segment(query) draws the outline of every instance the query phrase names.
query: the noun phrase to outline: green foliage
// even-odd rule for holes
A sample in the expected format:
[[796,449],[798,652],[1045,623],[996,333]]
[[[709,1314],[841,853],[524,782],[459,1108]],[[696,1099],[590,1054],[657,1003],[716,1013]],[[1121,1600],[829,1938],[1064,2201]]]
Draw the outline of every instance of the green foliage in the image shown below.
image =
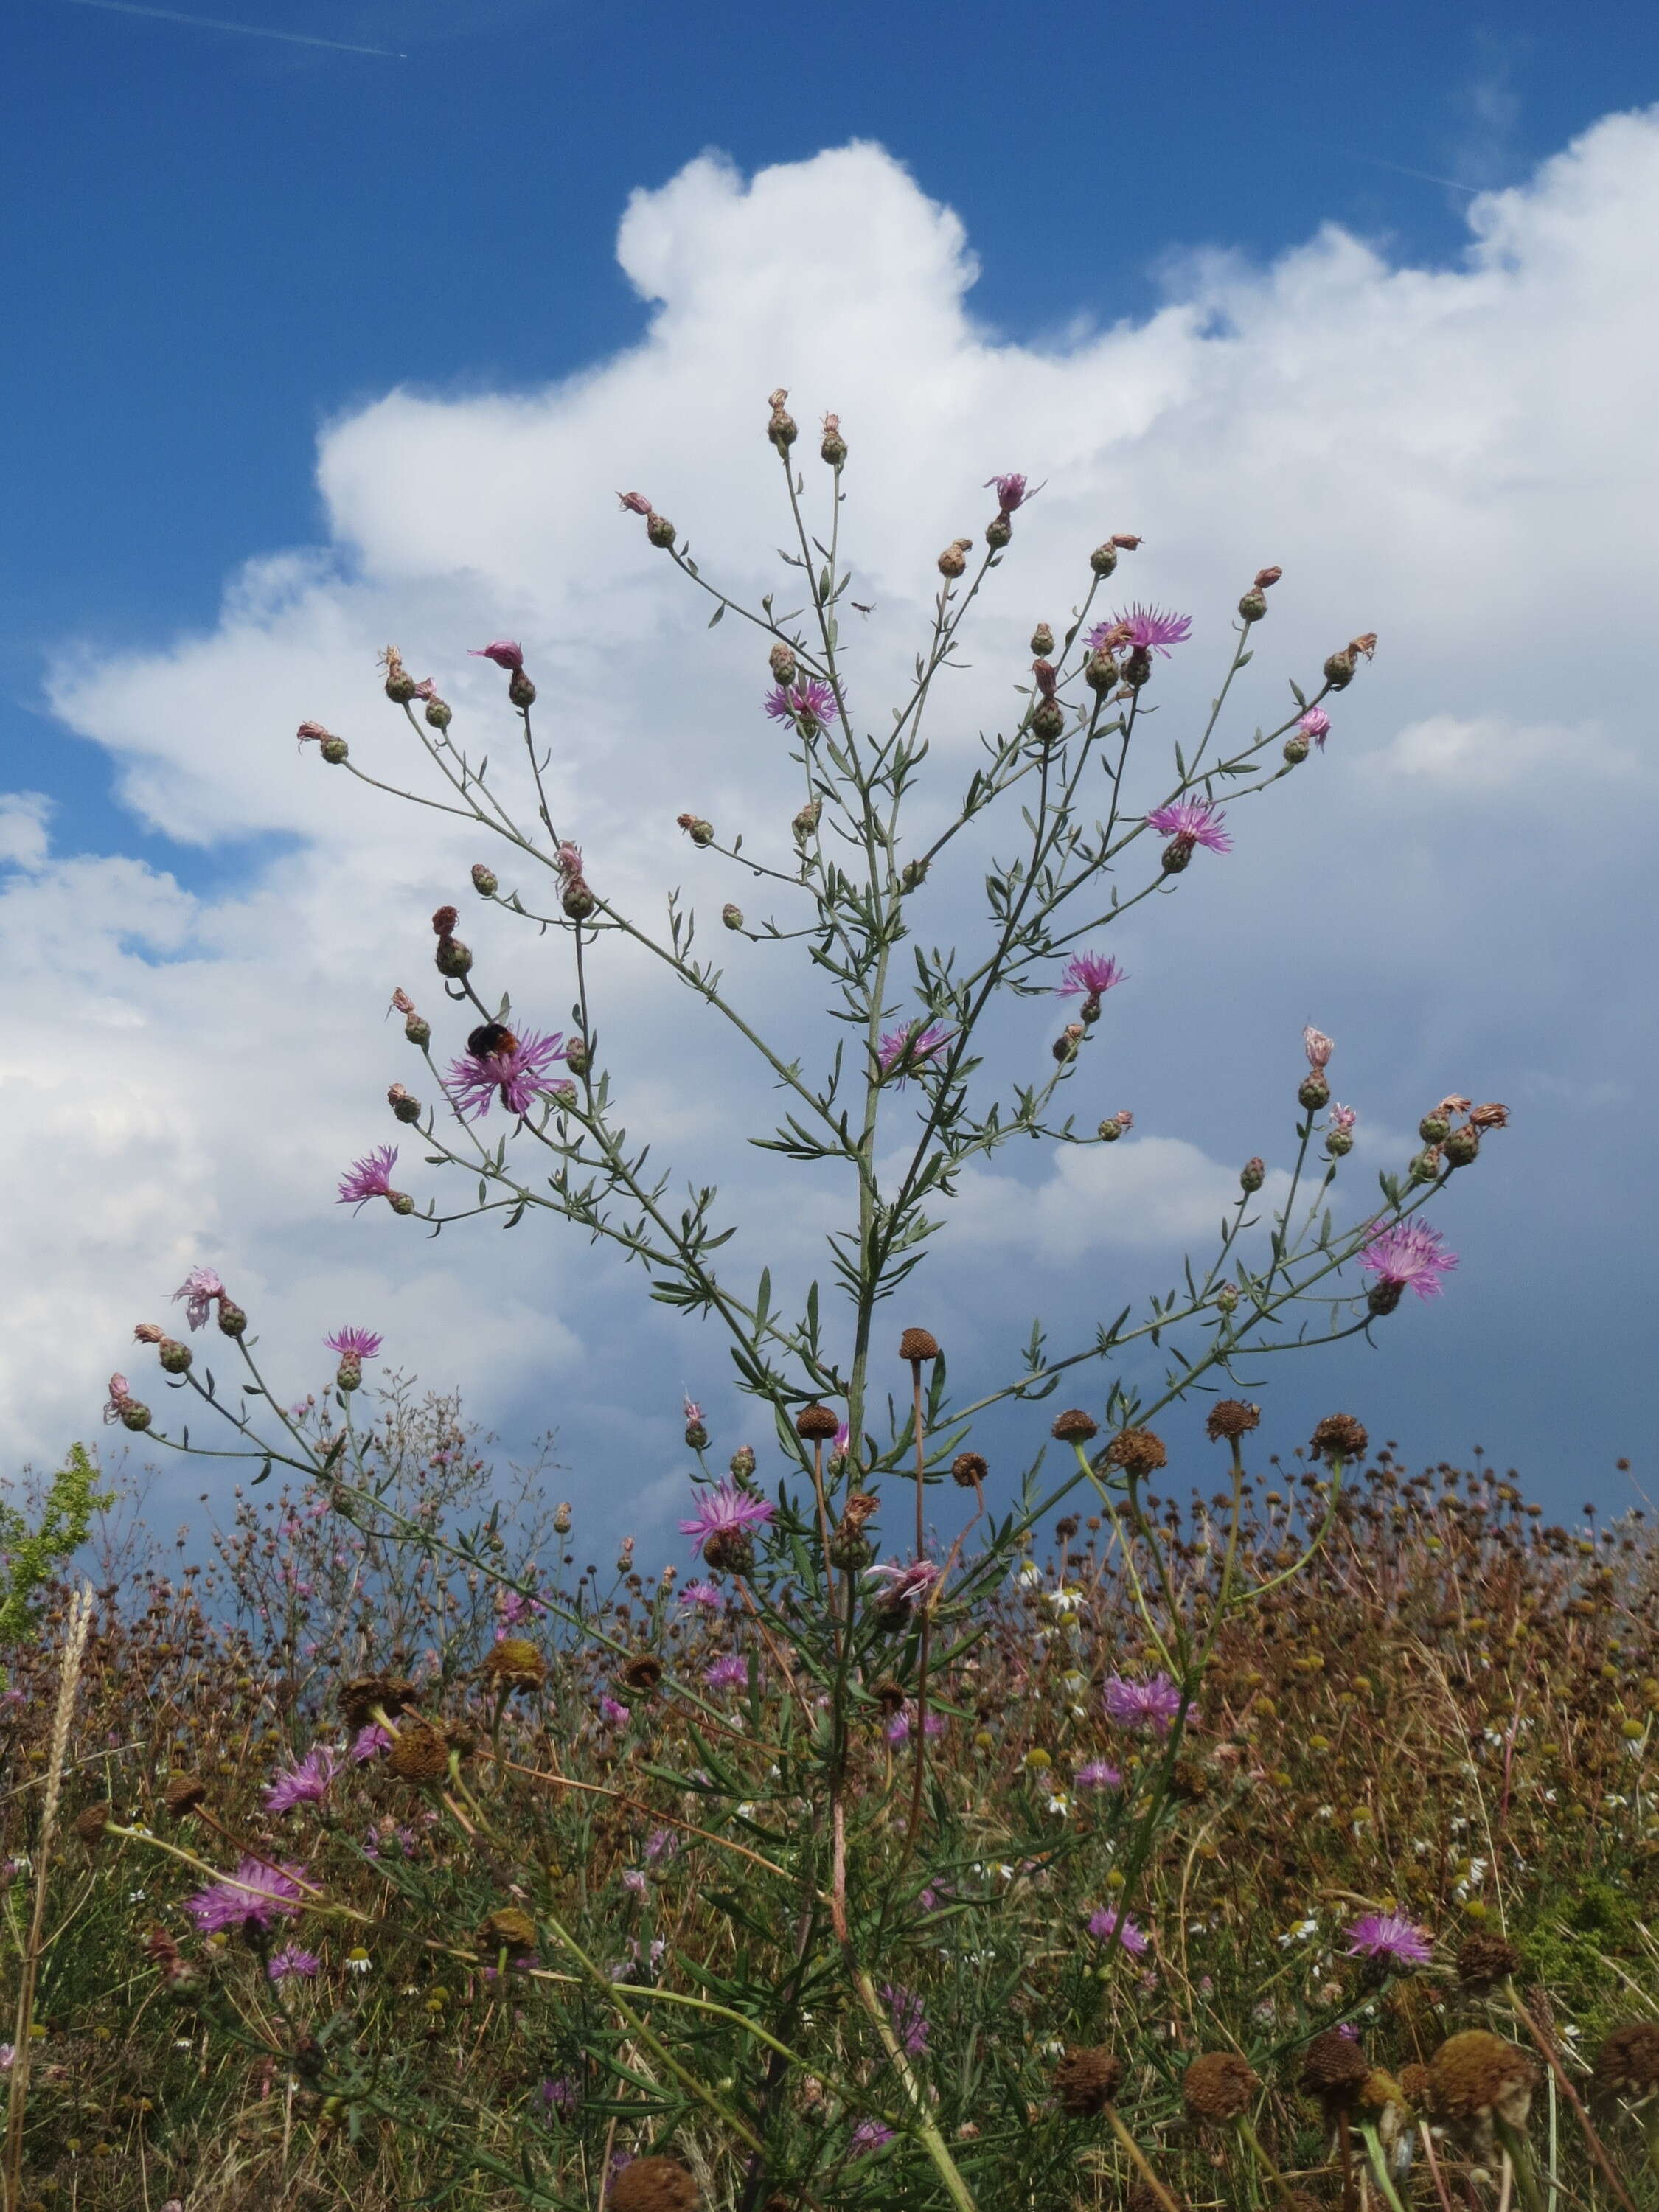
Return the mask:
[[40,1602],[49,1582],[88,1539],[94,1515],[112,1503],[113,1493],[97,1490],[98,1470],[85,1447],[78,1443],[71,1447],[66,1464],[53,1475],[40,1504],[38,1522],[32,1527],[27,1513],[0,1499],[0,1649],[32,1642],[38,1633]]

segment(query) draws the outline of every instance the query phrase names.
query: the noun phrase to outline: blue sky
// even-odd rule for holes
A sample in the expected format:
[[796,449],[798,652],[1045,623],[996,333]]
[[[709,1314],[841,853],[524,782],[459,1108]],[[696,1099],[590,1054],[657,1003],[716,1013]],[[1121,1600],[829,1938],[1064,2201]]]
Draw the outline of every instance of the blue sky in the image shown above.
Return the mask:
[[[31,973],[46,1001],[103,1006],[135,984],[123,961],[191,963],[191,987],[243,988],[248,940],[337,853],[300,801],[212,793],[212,760],[295,718],[237,656],[281,631],[282,611],[225,599],[246,561],[326,546],[325,607],[412,606],[434,637],[442,548],[404,564],[399,539],[453,512],[458,573],[486,579],[495,516],[474,513],[447,442],[514,393],[533,412],[551,380],[611,377],[656,313],[617,255],[623,210],[714,148],[744,177],[859,140],[879,145],[959,219],[977,266],[966,354],[1067,361],[1116,325],[1129,389],[1143,333],[1172,307],[1249,333],[1323,225],[1337,225],[1373,258],[1315,295],[1335,325],[1389,307],[1391,273],[1467,273],[1475,196],[1517,187],[1601,118],[1659,99],[1659,26],[1643,11],[1595,0],[1563,39],[1559,11],[1350,9],[855,7],[785,19],[756,8],[279,4],[231,11],[278,40],[66,0],[19,0],[1,106],[14,174],[4,418],[12,515],[0,612],[1,787],[45,795],[56,869],[30,875],[30,896],[82,946]],[[1565,692],[1520,682],[1515,635],[1497,592],[1469,648],[1510,656],[1499,684],[1422,619],[1420,675],[1453,720],[1443,727],[1396,666],[1356,708],[1355,753],[1416,775],[1407,798],[1362,774],[1342,803],[1395,809],[1392,858],[1366,853],[1362,915],[1287,929],[1265,873],[1247,911],[1272,957],[1241,961],[1236,991],[1291,1038],[1307,1018],[1368,1045],[1377,1122],[1408,1133],[1422,1087],[1535,1085],[1506,1163],[1466,1196],[1464,1298],[1375,1361],[1291,1386],[1295,1406],[1368,1391],[1376,1426],[1437,1455],[1480,1440],[1549,1486],[1611,1495],[1613,1452],[1634,1448],[1644,1350],[1644,1169],[1632,1111],[1656,1053],[1650,1017],[1618,998],[1613,973],[1650,933],[1624,888],[1651,850],[1650,732],[1612,669]],[[314,1159],[270,1178],[285,1212],[242,1232],[242,1263],[301,1273],[307,1295],[392,1296],[403,1267],[380,1231],[351,1247]],[[1268,1055],[1253,1042],[1218,1087],[1175,1001],[1172,954],[1146,1108],[1213,1161],[1238,1146],[1231,1106]],[[1334,564],[1389,607],[1406,536],[1367,547],[1363,462],[1352,446],[1333,467],[1291,471],[1279,529],[1293,542],[1310,507],[1356,517]],[[1530,270],[1553,343],[1603,234],[1550,258],[1584,198],[1571,183],[1522,216],[1493,265]],[[775,357],[838,359],[810,251],[748,341],[742,375],[764,390]],[[153,1194],[146,1235],[185,1252],[232,1248],[235,1172]],[[562,1417],[580,1453],[599,1465],[630,1380],[574,1330],[561,1356],[588,1378]],[[1546,801],[1511,765],[1547,763],[1575,716],[1607,738],[1617,790]],[[142,1012],[188,1099],[213,1080],[198,1007],[181,998]],[[1472,542],[1509,497],[1536,528],[1523,459],[1458,477]],[[508,1430],[544,1411],[505,1322],[473,1384],[500,1389]],[[664,385],[684,425],[648,425],[659,486],[698,444],[708,389]],[[62,1230],[37,1232],[130,1301],[146,1262]],[[1032,407],[990,417],[991,466],[1042,451],[1051,427]],[[280,1053],[293,1119],[345,1141],[345,1092],[309,1095]],[[1534,404],[1514,341],[1490,358],[1498,422]],[[1198,969],[1227,963],[1201,902],[1173,936]],[[75,1171],[123,1189],[134,1171],[105,1131]],[[364,880],[424,896],[420,868],[362,848]],[[1249,446],[1198,410],[1188,433],[1223,471]],[[708,227],[695,211],[650,251],[698,264]],[[630,1442],[661,1480],[675,1464],[670,1419]],[[385,1004],[388,951],[364,950],[363,1003]],[[1458,459],[1485,435],[1479,404],[1445,431]],[[1632,489],[1652,464],[1644,413],[1632,410]],[[1547,512],[1565,548],[1577,514],[1570,481]],[[1417,422],[1457,398],[1455,378],[1409,400]],[[578,484],[575,453],[538,495],[556,507]],[[830,193],[815,219],[856,225],[863,204]],[[632,476],[626,416],[613,424],[616,480]],[[55,1398],[39,1407],[42,1449],[70,1417]],[[1627,266],[1637,290],[1653,234],[1636,228]],[[1128,453],[1128,481],[1186,495]],[[745,251],[787,263],[793,240],[756,237]],[[163,726],[176,714],[190,741],[168,768]],[[1170,392],[1194,372],[1152,343]],[[1496,532],[1486,560],[1497,578],[1518,539]],[[1616,149],[1595,189],[1622,206]],[[898,207],[904,188],[870,170],[875,200]],[[371,1103],[380,1059],[347,1072]],[[1502,790],[1477,760],[1502,742]],[[362,1108],[360,1150],[385,1133]],[[1444,902],[1443,939],[1421,916]]]

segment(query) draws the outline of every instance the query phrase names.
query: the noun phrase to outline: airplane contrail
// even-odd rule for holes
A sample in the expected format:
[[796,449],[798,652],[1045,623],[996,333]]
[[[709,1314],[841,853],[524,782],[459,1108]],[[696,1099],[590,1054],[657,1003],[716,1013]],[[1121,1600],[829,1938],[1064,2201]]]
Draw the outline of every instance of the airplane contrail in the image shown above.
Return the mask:
[[319,37],[216,19],[205,18],[163,8],[137,4],[137,0],[68,0],[68,3],[91,7],[108,12],[234,33],[312,47],[383,58],[408,58],[406,54],[362,46],[348,44]]
[[1325,150],[1417,180],[1429,182],[1472,196],[1480,196],[1483,188],[1471,186],[1460,181],[1409,167],[1347,148],[1327,147]]

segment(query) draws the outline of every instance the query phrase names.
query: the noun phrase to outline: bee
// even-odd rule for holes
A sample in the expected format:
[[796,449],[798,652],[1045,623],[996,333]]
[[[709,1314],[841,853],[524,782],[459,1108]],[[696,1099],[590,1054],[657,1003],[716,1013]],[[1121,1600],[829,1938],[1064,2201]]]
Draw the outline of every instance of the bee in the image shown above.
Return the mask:
[[468,1053],[477,1059],[483,1060],[514,1053],[519,1049],[520,1040],[513,1031],[499,1022],[490,1021],[476,1027],[467,1036]]

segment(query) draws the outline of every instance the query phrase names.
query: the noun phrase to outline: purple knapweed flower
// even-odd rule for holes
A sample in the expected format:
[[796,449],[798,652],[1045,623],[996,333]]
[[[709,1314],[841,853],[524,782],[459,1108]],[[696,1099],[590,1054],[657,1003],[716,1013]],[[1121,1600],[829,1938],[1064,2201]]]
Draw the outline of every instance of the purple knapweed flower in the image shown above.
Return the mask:
[[515,672],[522,669],[524,658],[521,646],[516,641],[496,639],[482,648],[470,649],[469,657],[486,657],[501,668]]
[[1206,800],[1188,798],[1151,810],[1145,818],[1148,826],[1166,837],[1182,842],[1188,848],[1200,845],[1220,854],[1231,851],[1232,840],[1223,826],[1225,815]]
[[705,1671],[705,1682],[712,1688],[718,1689],[746,1687],[750,1677],[747,1660],[737,1654],[726,1654],[714,1661]]
[[[894,1714],[885,1729],[886,1741],[896,1745],[905,1743],[910,1739],[913,1730],[913,1721],[908,1706]],[[925,1736],[930,1738],[943,1735],[947,1724],[943,1715],[931,1711],[927,1716],[924,1726]]]
[[1115,958],[1091,953],[1072,955],[1054,994],[1064,996],[1084,995],[1097,999],[1126,978]]
[[683,1395],[683,1413],[684,1420],[688,1425],[702,1423],[703,1411],[700,1404],[694,1401],[688,1395]]
[[1304,1050],[1310,1068],[1316,1072],[1322,1071],[1328,1065],[1334,1048],[1333,1040],[1313,1026],[1306,1025],[1303,1034]]
[[881,1073],[885,1078],[898,1071],[901,1083],[922,1063],[934,1056],[949,1041],[949,1032],[939,1024],[913,1022],[883,1034],[878,1042],[878,1059]]
[[303,1760],[277,1774],[268,1787],[263,1800],[266,1809],[272,1814],[283,1814],[302,1803],[320,1803],[325,1797],[340,1763],[339,1754],[330,1747],[314,1746]]
[[371,1722],[360,1729],[355,1737],[350,1750],[350,1757],[354,1763],[363,1764],[383,1754],[391,1748],[393,1739],[389,1731],[378,1723]]
[[867,2155],[893,2140],[895,2131],[875,2118],[866,2118],[855,2127],[849,2141],[849,2156],[855,2159]]
[[357,1209],[375,1197],[396,1198],[389,1178],[398,1157],[398,1147],[385,1144],[354,1164],[339,1183],[337,1202],[352,1204]]
[[1169,657],[1169,647],[1188,641],[1191,629],[1191,617],[1136,602],[1130,609],[1118,613],[1099,624],[1090,633],[1087,641],[1091,651],[1107,646],[1113,649],[1127,647]]
[[369,1330],[345,1326],[324,1340],[325,1347],[343,1358],[352,1358],[359,1360],[372,1359],[378,1356],[383,1341],[382,1336]]
[[562,2115],[572,2112],[579,2102],[580,2093],[575,2082],[568,2076],[544,2079],[541,2085],[540,2096],[544,2106]]
[[1329,717],[1321,708],[1315,707],[1305,710],[1294,726],[1306,738],[1311,738],[1322,750],[1332,726]]
[[564,1059],[567,1048],[562,1035],[526,1031],[521,1038],[507,1032],[508,1040],[501,1049],[486,1054],[469,1053],[453,1061],[445,1084],[464,1118],[477,1119],[486,1114],[497,1098],[511,1112],[520,1116],[528,1113],[536,1098],[553,1087],[548,1079],[550,1066]]
[[1141,1683],[1115,1674],[1104,1685],[1104,1703],[1109,1719],[1117,1727],[1132,1730],[1149,1729],[1161,1737],[1167,1735],[1183,1703],[1181,1691],[1168,1674],[1161,1671]]
[[1371,1958],[1394,1968],[1426,1964],[1432,1957],[1432,1941],[1427,1932],[1398,1913],[1370,1913],[1357,1920],[1346,1931],[1350,1938],[1349,1956]]
[[1023,473],[1011,472],[996,476],[987,481],[985,488],[994,488],[997,494],[1000,513],[1010,515],[1036,494],[1027,489],[1027,478]]
[[270,1960],[267,1968],[268,1978],[274,1983],[292,1979],[309,1979],[314,1978],[320,1969],[320,1960],[316,1955],[300,1947],[289,1946],[275,1954]]
[[644,1895],[648,1888],[648,1877],[643,1870],[636,1869],[627,1869],[622,1874],[620,1879],[623,1887],[633,1894]]
[[109,1378],[106,1402],[103,1413],[103,1419],[106,1424],[121,1419],[129,1405],[133,1402],[128,1380],[123,1374],[114,1373]]
[[690,1605],[709,1610],[720,1609],[724,1604],[723,1594],[718,1586],[709,1582],[695,1581],[686,1584],[679,1593],[679,1602],[683,1605]]
[[1075,1787],[1080,1790],[1114,1789],[1121,1787],[1123,1775],[1119,1768],[1106,1760],[1095,1760],[1077,1769],[1074,1778]]
[[600,1716],[606,1724],[614,1727],[625,1725],[631,1717],[629,1708],[606,1694],[602,1694],[599,1701]]
[[225,1288],[217,1273],[210,1267],[198,1266],[191,1270],[180,1287],[173,1294],[174,1302],[186,1300],[186,1321],[192,1330],[201,1328],[208,1319],[212,1301],[224,1297]]
[[1351,1133],[1357,1121],[1357,1109],[1333,1102],[1328,1113],[1328,1127],[1333,1131],[1346,1135]]
[[914,2057],[927,2052],[931,2027],[923,2013],[920,1999],[915,1993],[899,1985],[888,1984],[882,1986],[881,1995],[890,2011],[895,2033],[907,2054]]
[[1115,1907],[1097,1910],[1088,1921],[1089,1932],[1099,1940],[1109,1941],[1115,1936],[1125,1951],[1134,1956],[1143,1955],[1149,1948],[1149,1938],[1130,1917],[1123,1916],[1119,1934],[1120,1916]]
[[775,1510],[769,1502],[744,1492],[724,1479],[719,1484],[702,1492],[696,1499],[693,1517],[679,1522],[680,1532],[693,1538],[693,1553],[702,1552],[709,1539],[744,1534],[769,1522]]
[[819,729],[828,729],[837,711],[836,696],[831,686],[820,679],[803,677],[789,686],[776,684],[765,696],[763,708],[769,719]]
[[295,1917],[301,1906],[305,1869],[293,1863],[273,1864],[246,1855],[240,1861],[234,1876],[223,1878],[185,1900],[185,1909],[196,1922],[198,1932],[208,1935],[253,1927],[267,1931],[275,1919]]
[[889,1585],[881,1595],[882,1605],[895,1607],[907,1606],[914,1608],[917,1602],[926,1599],[941,1577],[942,1569],[932,1560],[919,1559],[906,1565],[895,1562],[872,1566],[866,1571],[866,1579],[884,1582]]
[[1414,1219],[1395,1223],[1375,1235],[1359,1255],[1361,1269],[1376,1276],[1379,1288],[1387,1287],[1399,1292],[1409,1287],[1425,1301],[1442,1294],[1441,1277],[1457,1265],[1457,1255],[1444,1250],[1441,1232],[1426,1224]]

